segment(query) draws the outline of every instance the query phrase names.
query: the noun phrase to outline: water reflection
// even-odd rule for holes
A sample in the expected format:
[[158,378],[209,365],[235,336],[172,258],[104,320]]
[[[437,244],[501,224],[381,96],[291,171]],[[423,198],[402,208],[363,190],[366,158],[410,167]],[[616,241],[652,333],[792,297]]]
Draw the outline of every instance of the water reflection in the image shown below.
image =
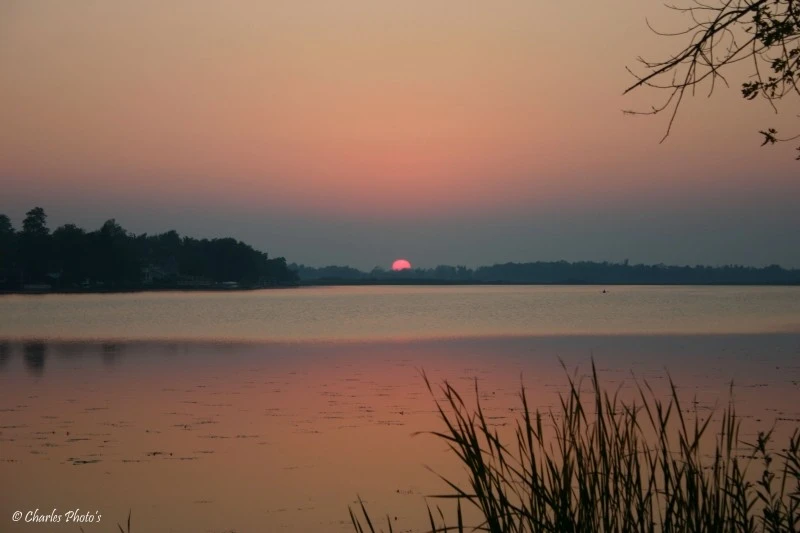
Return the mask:
[[[116,364],[125,351],[125,343],[113,342],[51,342],[40,340],[31,340],[19,343],[7,340],[0,340],[0,373],[13,371],[9,363],[13,360],[15,353],[22,354],[24,365],[33,376],[43,376],[48,363],[48,355],[53,352],[60,359],[72,360],[99,356],[105,365],[112,365]],[[175,346],[164,345],[166,352],[177,350]]]
[[47,344],[43,342],[28,342],[23,344],[23,351],[25,364],[30,373],[37,376],[41,376],[44,372],[45,361],[47,354]]
[[0,370],[2,370],[5,366],[11,355],[11,345],[7,342],[0,342]]
[[119,343],[103,343],[101,347],[102,355],[103,362],[107,365],[113,365],[118,357],[122,353],[123,349],[123,345]]
[[71,358],[84,357],[91,354],[92,350],[92,344],[85,342],[58,342],[56,343],[51,343],[51,347],[56,354],[61,358]]
[[[414,432],[440,429],[435,409],[417,369],[423,368],[434,384],[448,378],[471,402],[475,378],[479,380],[482,403],[488,420],[502,432],[512,432],[519,405],[520,374],[532,408],[558,410],[557,392],[565,392],[567,383],[559,358],[571,369],[580,364],[584,375],[592,353],[604,384],[633,394],[630,373],[647,380],[655,390],[668,389],[665,366],[689,400],[705,415],[726,399],[729,381],[735,379],[739,411],[748,424],[767,428],[777,419],[780,432],[797,425],[800,415],[796,400],[800,375],[800,335],[688,336],[492,338],[438,341],[347,343],[212,343],[128,341],[0,343],[5,363],[0,368],[0,518],[26,506],[95,506],[113,520],[125,518],[130,508],[140,530],[185,533],[196,531],[352,531],[345,509],[358,493],[369,496],[371,508],[390,510],[399,518],[396,530],[426,530],[423,495],[442,492],[443,486],[423,465],[456,479],[463,472],[439,441]],[[51,533],[52,524],[10,524],[9,533]]]

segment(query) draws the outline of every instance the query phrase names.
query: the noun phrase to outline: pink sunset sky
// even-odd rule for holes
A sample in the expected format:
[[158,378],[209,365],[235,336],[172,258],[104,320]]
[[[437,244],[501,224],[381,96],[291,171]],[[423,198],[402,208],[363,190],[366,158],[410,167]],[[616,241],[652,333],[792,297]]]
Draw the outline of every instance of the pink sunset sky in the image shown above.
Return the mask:
[[511,0],[503,2],[350,0],[342,2],[204,1],[79,2],[14,0],[0,3],[0,209],[19,226],[26,210],[38,204],[47,210],[51,228],[69,221],[93,229],[112,216],[129,231],[154,233],[171,229],[197,237],[234,236],[270,253],[309,265],[348,264],[367,269],[405,256],[416,266],[558,259],[800,266],[799,164],[792,144],[760,149],[759,129],[774,126],[790,134],[797,125],[798,99],[786,101],[777,116],[764,101],[744,102],[736,75],[708,100],[705,92],[687,100],[668,140],[659,145],[668,117],[624,117],[622,109],[646,109],[666,95],[647,90],[623,97],[638,56],[663,58],[683,41],[653,35],[644,20],[669,31],[686,25],[659,3],[633,0],[575,3]]

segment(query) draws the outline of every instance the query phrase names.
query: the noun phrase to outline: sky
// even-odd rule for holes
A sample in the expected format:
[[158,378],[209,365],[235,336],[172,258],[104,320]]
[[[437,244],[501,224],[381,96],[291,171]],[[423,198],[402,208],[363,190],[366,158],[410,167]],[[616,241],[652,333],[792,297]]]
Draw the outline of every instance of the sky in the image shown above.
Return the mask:
[[443,264],[483,265],[509,261],[588,260],[680,264],[800,265],[800,167],[793,144],[761,148],[758,130],[773,126],[789,133],[797,124],[798,99],[784,102],[777,116],[765,101],[745,102],[739,92],[745,71],[732,72],[729,89],[719,85],[710,99],[702,92],[684,102],[670,136],[661,144],[668,117],[626,116],[623,109],[647,110],[666,96],[653,89],[621,94],[634,80],[625,67],[637,68],[636,57],[664,58],[683,41],[654,35],[645,22],[665,30],[681,29],[686,24],[658,2],[611,0],[605,2],[360,0],[285,2],[258,0],[120,1],[0,0],[0,209],[19,227],[26,211],[36,205],[46,209],[51,229],[69,221],[93,230],[111,217],[135,234],[174,230],[196,237],[234,236],[274,256],[313,266],[336,264],[371,269],[402,257],[423,268]]

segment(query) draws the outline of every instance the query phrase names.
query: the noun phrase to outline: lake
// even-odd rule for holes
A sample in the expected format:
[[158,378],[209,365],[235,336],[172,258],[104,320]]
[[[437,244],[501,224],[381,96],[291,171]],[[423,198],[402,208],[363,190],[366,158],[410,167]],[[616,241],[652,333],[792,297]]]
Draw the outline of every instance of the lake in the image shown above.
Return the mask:
[[397,532],[426,527],[425,495],[443,493],[447,487],[425,467],[459,480],[463,473],[440,439],[415,432],[441,429],[434,403],[420,375],[423,370],[434,384],[448,379],[471,398],[476,379],[485,410],[501,431],[510,429],[519,410],[518,391],[523,383],[534,408],[554,409],[567,384],[565,370],[585,375],[593,357],[603,383],[629,393],[646,380],[658,394],[666,394],[668,373],[700,416],[715,416],[726,404],[731,381],[746,437],[773,426],[782,437],[800,425],[800,287],[618,287],[498,286],[406,287],[332,287],[243,292],[182,292],[74,295],[0,296],[0,530],[14,532],[79,531],[77,524],[12,522],[15,510],[100,515],[100,523],[81,524],[86,532],[111,532],[132,513],[132,531],[216,532],[307,531],[351,531],[347,509],[360,494],[377,517],[389,514]]
[[240,292],[158,292],[123,294],[4,296],[0,301],[0,337],[78,340],[94,339],[219,340],[280,341],[369,340],[493,336],[685,333],[753,333],[799,331],[800,325],[800,287],[611,287],[606,294],[596,286],[498,286],[384,287],[328,287]]

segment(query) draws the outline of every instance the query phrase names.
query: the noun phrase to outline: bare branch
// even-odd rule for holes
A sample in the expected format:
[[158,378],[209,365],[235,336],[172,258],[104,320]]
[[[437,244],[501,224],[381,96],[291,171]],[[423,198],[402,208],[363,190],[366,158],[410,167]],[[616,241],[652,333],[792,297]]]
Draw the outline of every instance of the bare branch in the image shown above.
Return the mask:
[[[648,19],[646,24],[656,35],[688,40],[677,52],[664,60],[654,61],[637,58],[644,70],[642,74],[626,69],[637,80],[623,91],[623,95],[642,87],[668,91],[669,95],[663,104],[646,111],[625,111],[626,114],[657,114],[669,110],[669,119],[663,141],[669,136],[687,90],[694,95],[701,84],[708,82],[708,98],[713,94],[718,82],[730,87],[726,73],[731,65],[752,60],[752,73],[742,84],[742,96],[749,101],[760,95],[778,113],[777,101],[788,95],[800,96],[800,3],[796,0],[720,0],[714,3],[707,0],[692,0],[688,6],[667,4],[666,8],[688,18],[687,28],[676,31],[656,30]],[[789,141],[799,137],[778,137],[774,129],[769,128],[760,132],[764,137],[764,144]]]

